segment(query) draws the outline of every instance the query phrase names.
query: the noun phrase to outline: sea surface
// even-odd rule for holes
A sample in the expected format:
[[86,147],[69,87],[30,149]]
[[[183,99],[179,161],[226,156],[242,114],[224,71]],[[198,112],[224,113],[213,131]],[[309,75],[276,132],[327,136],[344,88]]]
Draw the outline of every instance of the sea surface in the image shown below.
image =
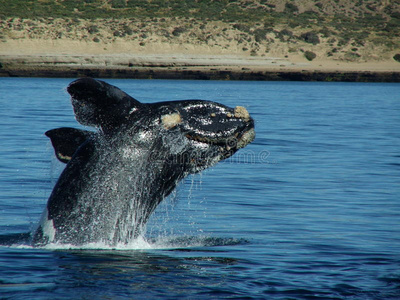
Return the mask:
[[42,248],[32,248],[24,239],[27,233],[35,228],[51,191],[63,166],[54,157],[52,147],[43,133],[50,129],[64,126],[81,127],[75,120],[66,87],[73,79],[19,78],[0,78],[0,299],[400,299],[400,84],[358,83],[195,81],[143,80],[106,80],[143,102],[186,99],[209,99],[231,106],[244,105],[256,121],[256,140],[233,157],[202,173],[185,179],[175,193],[163,202],[153,216],[143,237],[130,244],[112,248],[99,244],[80,247],[53,245]]

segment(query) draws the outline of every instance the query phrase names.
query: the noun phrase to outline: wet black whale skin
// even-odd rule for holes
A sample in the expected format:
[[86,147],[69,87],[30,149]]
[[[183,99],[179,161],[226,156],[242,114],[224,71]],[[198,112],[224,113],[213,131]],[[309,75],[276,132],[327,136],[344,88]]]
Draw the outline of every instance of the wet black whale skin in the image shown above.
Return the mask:
[[36,245],[43,245],[51,242],[70,243],[75,245],[101,241],[109,244],[126,243],[137,236],[153,211],[162,200],[173,191],[179,181],[189,174],[198,172],[232,155],[254,139],[254,121],[243,107],[231,108],[215,102],[202,100],[188,100],[163,102],[147,104],[141,103],[116,87],[99,80],[88,78],[81,78],[71,83],[68,87],[76,119],[81,124],[94,127],[94,131],[69,128],[61,128],[50,130],[45,134],[51,139],[57,158],[67,164],[59,178],[50,196],[40,224],[33,234],[32,243]]

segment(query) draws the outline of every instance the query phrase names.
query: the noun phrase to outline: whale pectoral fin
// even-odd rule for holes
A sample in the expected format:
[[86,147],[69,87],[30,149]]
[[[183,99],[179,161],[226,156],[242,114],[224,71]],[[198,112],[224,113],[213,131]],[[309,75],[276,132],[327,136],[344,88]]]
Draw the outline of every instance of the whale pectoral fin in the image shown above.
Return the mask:
[[55,151],[56,156],[58,160],[64,163],[68,163],[78,148],[87,140],[92,136],[97,133],[94,132],[72,128],[62,127],[64,128],[59,128],[50,130],[45,133],[46,136],[50,138]]
[[67,90],[71,96],[71,100],[76,118],[79,123],[89,126],[100,127],[104,130],[110,130],[114,127],[119,125],[129,118],[132,113],[140,109],[141,103],[118,88],[102,81],[89,78],[82,78],[73,82],[68,86]]

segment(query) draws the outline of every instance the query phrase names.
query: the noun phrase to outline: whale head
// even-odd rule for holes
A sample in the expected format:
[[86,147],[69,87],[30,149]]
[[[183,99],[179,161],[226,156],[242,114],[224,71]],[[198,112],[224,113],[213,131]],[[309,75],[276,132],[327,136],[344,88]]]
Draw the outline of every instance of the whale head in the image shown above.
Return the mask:
[[[169,157],[166,163],[172,163],[184,166],[183,172],[195,173],[211,166],[220,161],[229,157],[252,141],[255,137],[254,122],[245,108],[239,106],[232,108],[212,101],[196,100],[185,100],[183,101],[174,101],[149,104],[141,109],[148,112],[141,116],[139,108],[137,119],[133,118],[140,128],[139,132],[136,126],[129,126],[128,131],[132,128],[145,139],[153,139],[150,143],[156,143],[160,149],[164,149],[164,153],[169,153]],[[134,132],[129,136],[135,136]]]

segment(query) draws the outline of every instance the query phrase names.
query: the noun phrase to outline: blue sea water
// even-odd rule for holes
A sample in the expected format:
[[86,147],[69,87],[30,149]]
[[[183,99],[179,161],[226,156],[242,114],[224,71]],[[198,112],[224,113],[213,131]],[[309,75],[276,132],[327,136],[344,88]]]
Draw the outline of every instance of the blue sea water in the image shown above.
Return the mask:
[[231,106],[241,105],[246,107],[255,120],[257,137],[254,142],[229,159],[202,173],[188,178],[179,187],[175,193],[161,204],[149,223],[144,237],[133,244],[112,249],[101,245],[90,245],[80,248],[62,247],[33,248],[19,241],[16,234],[30,232],[37,223],[62,166],[54,157],[50,143],[42,133],[50,129],[65,126],[78,127],[65,88],[71,79],[19,78],[0,78],[0,244],[0,299],[317,299],[400,299],[400,84],[361,83],[191,81],[147,80],[107,80],[143,102],[184,99],[209,99]]

